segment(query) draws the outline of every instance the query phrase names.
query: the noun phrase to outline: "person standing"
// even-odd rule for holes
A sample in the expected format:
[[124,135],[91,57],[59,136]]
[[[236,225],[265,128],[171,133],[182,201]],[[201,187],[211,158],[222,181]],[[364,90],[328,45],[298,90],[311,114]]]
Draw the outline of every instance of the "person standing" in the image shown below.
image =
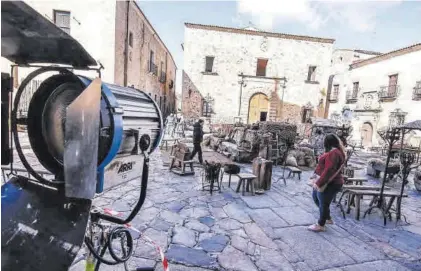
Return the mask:
[[203,164],[202,153],[201,144],[203,140],[203,127],[204,121],[201,119],[193,125],[193,142],[194,148],[192,152],[190,160],[192,160],[196,154],[197,153],[198,153],[198,157],[200,165],[201,164]]
[[346,153],[341,141],[337,135],[333,134],[327,134],[324,140],[325,153],[320,156],[318,164],[316,168],[315,173],[311,179],[313,184],[313,191],[312,196],[315,203],[319,209],[319,219],[317,223],[309,227],[308,229],[315,232],[325,231],[325,224],[333,224],[330,214],[330,205],[335,196],[341,189],[344,183],[342,171],[343,166],[346,160]]

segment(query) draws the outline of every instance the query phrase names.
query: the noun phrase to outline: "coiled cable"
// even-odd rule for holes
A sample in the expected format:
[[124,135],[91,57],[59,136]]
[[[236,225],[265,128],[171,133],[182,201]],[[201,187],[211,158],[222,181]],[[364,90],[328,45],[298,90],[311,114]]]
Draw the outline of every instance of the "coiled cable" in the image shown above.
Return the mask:
[[[107,239],[99,254],[95,249],[93,243],[91,239],[85,236],[85,243],[90,253],[94,256],[97,261],[97,263],[95,267],[95,271],[99,270],[99,267],[101,263],[108,265],[115,265],[126,262],[131,256],[133,252],[133,238],[129,230],[123,226],[119,226],[112,229],[108,235]],[[112,245],[113,240],[120,238],[121,241],[123,240],[125,234],[127,245],[127,249],[123,242],[121,242],[121,248],[122,250],[123,256],[121,257],[117,254],[115,249]],[[108,248],[109,253],[114,261],[108,260],[104,258],[104,255]]]

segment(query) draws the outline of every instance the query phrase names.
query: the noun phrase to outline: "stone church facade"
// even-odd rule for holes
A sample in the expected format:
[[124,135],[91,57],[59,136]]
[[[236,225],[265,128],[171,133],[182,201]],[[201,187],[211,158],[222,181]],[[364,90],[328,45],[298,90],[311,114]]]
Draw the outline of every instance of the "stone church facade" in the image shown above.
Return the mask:
[[316,116],[323,117],[325,113],[326,93],[330,70],[333,46],[333,39],[264,32],[251,29],[240,29],[185,23],[184,54],[184,66],[182,84],[182,112],[188,118],[207,117],[214,123],[233,123],[239,119],[244,123],[251,123],[261,120],[283,120],[297,123],[306,122],[311,117]]
[[337,119],[348,112],[349,120],[353,127],[352,140],[357,143],[367,148],[381,144],[381,139],[377,131],[386,127],[402,124],[414,120],[421,119],[421,44],[416,44],[401,49],[364,59],[354,60],[346,65],[346,68],[331,75],[328,85],[328,92],[327,107],[329,111],[329,118]]

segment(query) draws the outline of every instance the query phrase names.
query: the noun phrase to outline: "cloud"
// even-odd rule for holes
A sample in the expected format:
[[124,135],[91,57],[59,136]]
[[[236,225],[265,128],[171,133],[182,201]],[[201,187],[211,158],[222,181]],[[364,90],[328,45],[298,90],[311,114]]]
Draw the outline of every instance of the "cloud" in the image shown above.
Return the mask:
[[332,25],[344,26],[354,31],[361,32],[365,32],[372,31],[376,25],[378,16],[384,12],[391,10],[394,6],[398,5],[403,1],[391,1],[387,2],[367,1],[356,2],[342,1],[322,2],[303,0],[295,0],[291,1],[281,0],[241,0],[237,2],[237,17],[245,16],[251,16],[253,22],[259,27],[266,30],[272,30],[275,24],[291,22],[303,24],[312,30],[316,30],[329,24]]

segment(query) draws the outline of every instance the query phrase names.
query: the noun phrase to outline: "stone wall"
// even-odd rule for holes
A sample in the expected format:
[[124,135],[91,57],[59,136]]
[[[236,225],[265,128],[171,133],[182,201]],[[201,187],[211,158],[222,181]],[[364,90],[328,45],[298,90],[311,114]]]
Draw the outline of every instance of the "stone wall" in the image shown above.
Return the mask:
[[[171,55],[145,16],[135,2],[129,2],[129,34],[131,31],[133,38],[132,46],[128,46],[127,85],[144,91],[150,95],[157,103],[165,115],[175,110],[175,93],[176,65]],[[115,23],[116,27],[115,36],[116,49],[115,54],[116,65],[115,66],[115,84],[124,85],[124,75],[125,45],[127,32],[126,27],[127,1],[117,1]],[[151,72],[149,67],[151,50],[154,52],[154,64],[158,66],[158,72],[156,76]],[[166,80],[160,82],[161,71],[166,73]]]
[[[281,98],[283,81],[274,79],[274,77],[286,77],[288,81],[285,88],[284,101],[301,106],[310,102],[313,106],[317,106],[320,99],[320,90],[326,88],[330,65],[333,43],[286,38],[238,33],[204,29],[192,28],[187,26],[185,30],[184,49],[184,70],[199,91],[205,96],[209,93],[215,100],[215,114],[213,122],[233,122],[233,118],[237,116],[239,109],[243,122],[247,122],[250,97],[257,92],[265,93],[269,98],[272,91],[276,90]],[[258,57],[268,59],[266,71],[266,77],[255,77]],[[204,73],[206,56],[215,56],[212,73]],[[317,65],[315,82],[311,83],[307,82],[308,67]],[[246,75],[240,99],[240,73]],[[187,88],[183,86],[183,91]]]
[[190,79],[188,75],[183,71],[182,76],[182,83],[183,87],[182,92],[182,113],[185,118],[198,118],[202,116],[203,106],[203,99],[201,94],[198,90],[195,85]]

